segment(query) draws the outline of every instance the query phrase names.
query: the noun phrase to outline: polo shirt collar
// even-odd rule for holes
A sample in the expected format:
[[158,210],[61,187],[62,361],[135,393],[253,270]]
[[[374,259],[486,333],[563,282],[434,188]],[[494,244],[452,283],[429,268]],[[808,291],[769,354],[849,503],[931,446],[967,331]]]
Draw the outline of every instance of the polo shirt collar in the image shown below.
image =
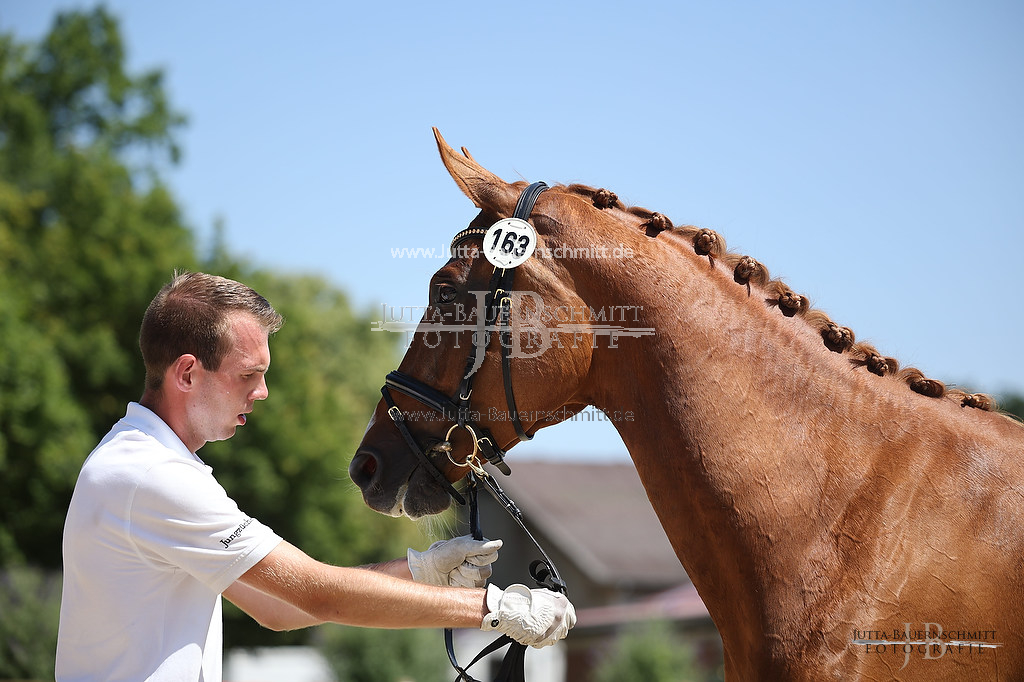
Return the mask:
[[163,445],[177,452],[186,459],[203,463],[197,455],[189,450],[175,433],[156,413],[136,402],[129,402],[126,413],[122,421],[134,428],[154,438]]

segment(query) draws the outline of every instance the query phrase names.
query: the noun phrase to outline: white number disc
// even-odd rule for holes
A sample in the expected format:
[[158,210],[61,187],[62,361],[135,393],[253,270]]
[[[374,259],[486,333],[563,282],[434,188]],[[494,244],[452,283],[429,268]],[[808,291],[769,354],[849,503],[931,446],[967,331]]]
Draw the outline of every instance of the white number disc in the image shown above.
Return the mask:
[[530,258],[537,246],[537,235],[533,227],[527,221],[516,218],[506,218],[495,223],[489,228],[484,237],[483,249],[486,259],[496,267],[506,269],[517,267]]

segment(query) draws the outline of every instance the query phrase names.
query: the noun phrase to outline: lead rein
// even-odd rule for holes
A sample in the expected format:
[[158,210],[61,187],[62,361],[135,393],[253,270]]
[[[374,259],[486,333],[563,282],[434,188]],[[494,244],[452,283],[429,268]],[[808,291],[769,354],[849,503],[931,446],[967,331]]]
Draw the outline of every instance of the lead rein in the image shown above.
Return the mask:
[[[468,482],[464,491],[468,502],[470,531],[475,540],[483,540],[478,499],[478,492],[481,484],[509,514],[526,534],[544,558],[531,562],[529,572],[539,586],[566,594],[568,589],[550,558],[525,524],[522,513],[515,503],[489,474],[481,468],[482,476],[472,469],[467,476]],[[445,648],[450,662],[457,674],[456,682],[481,682],[469,674],[468,669],[483,657],[509,645],[494,682],[525,682],[525,656],[526,646],[514,641],[506,635],[500,636],[476,655],[466,667],[459,664],[454,649],[454,638],[452,629],[444,629]]]
[[485,472],[483,476],[470,472],[465,492],[469,500],[470,526],[475,539],[482,540],[483,536],[480,526],[479,507],[477,500],[478,489],[481,483],[496,501],[504,508],[532,542],[543,558],[530,564],[530,573],[539,586],[567,595],[567,585],[560,576],[554,563],[524,522],[523,515],[515,503],[503,490],[494,478]]

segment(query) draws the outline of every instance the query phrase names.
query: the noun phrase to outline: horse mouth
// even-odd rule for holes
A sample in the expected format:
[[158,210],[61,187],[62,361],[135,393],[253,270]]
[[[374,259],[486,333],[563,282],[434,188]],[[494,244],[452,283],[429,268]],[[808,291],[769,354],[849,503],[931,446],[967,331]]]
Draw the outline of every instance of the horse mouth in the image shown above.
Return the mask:
[[392,517],[406,516],[413,520],[443,512],[450,506],[451,498],[424,469],[422,463],[417,463],[403,480],[389,474],[388,468],[382,465],[382,460],[378,454],[368,449],[359,449],[349,466],[350,477],[360,489],[365,504],[374,511]]
[[440,494],[426,496],[410,497],[410,487],[405,489],[401,504],[401,513],[413,520],[441,513],[448,509],[451,503],[451,499],[447,492],[431,482],[432,490],[436,490]]

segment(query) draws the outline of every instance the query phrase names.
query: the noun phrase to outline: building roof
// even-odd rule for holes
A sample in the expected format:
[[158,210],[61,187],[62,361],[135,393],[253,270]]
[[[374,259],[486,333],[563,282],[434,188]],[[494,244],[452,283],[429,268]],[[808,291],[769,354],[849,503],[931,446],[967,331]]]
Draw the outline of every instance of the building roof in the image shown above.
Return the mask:
[[666,536],[632,464],[559,461],[514,460],[510,462],[512,476],[500,476],[498,482],[521,509],[527,524],[547,537],[596,582],[607,585],[666,586],[689,581]]
[[642,621],[659,620],[682,622],[710,619],[710,615],[692,583],[688,583],[637,601],[582,609],[577,612],[577,628],[584,629],[619,625]]

